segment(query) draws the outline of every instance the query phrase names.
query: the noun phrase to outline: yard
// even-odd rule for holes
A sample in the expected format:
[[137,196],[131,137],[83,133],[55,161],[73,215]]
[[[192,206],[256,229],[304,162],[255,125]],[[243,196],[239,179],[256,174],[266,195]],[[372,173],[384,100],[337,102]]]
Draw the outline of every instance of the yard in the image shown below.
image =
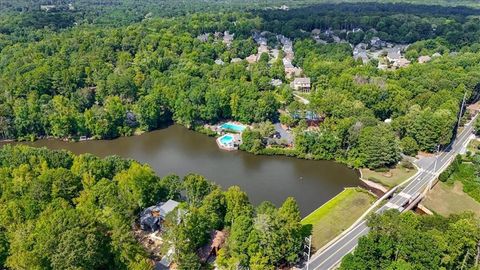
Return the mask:
[[463,185],[460,181],[456,181],[452,184],[447,184],[440,181],[427,196],[422,203],[425,206],[429,209],[438,214],[445,216],[452,214],[457,214],[461,213],[465,211],[472,211],[476,216],[480,218],[480,203],[476,201],[471,197],[463,191]]
[[312,249],[316,251],[333,239],[343,231],[350,227],[371,205],[375,201],[375,197],[367,192],[359,188],[347,188],[331,200],[320,207],[302,220],[302,224],[311,229],[312,237]]
[[382,184],[384,186],[388,188],[392,188],[403,182],[412,176],[416,174],[417,170],[413,169],[406,168],[398,164],[397,167],[386,171],[375,171],[365,168],[361,170],[362,175],[363,179]]

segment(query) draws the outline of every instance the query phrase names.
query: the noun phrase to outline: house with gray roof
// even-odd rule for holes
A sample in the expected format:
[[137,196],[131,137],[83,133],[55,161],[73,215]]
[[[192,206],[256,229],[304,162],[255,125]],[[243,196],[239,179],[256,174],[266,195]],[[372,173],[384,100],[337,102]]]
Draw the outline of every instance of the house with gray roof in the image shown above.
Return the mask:
[[168,200],[167,202],[163,202],[153,206],[151,206],[142,211],[140,215],[140,226],[142,230],[154,232],[160,230],[161,222],[165,220],[166,216],[176,208],[180,204],[176,201],[172,200]]

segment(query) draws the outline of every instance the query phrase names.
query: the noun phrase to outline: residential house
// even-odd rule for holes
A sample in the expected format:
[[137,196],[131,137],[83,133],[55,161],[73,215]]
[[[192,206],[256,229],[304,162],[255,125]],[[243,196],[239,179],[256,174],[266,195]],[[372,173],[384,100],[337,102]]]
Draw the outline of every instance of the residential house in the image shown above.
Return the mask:
[[362,61],[364,64],[368,62],[369,60],[366,49],[367,48],[367,44],[363,43],[360,43],[354,48],[353,52],[353,56],[355,60],[362,59]]
[[291,60],[285,57],[285,58],[282,59],[284,67],[286,68],[284,69],[288,68],[292,68],[294,67],[292,63],[291,64]]
[[387,42],[383,41],[378,37],[373,37],[370,41],[370,46],[378,49],[382,48],[387,46]]
[[230,34],[229,31],[225,31],[223,37],[223,43],[224,43],[228,46],[230,46],[233,41],[234,37],[234,34]]
[[314,28],[311,32],[313,36],[319,36],[320,35],[322,31],[320,29],[316,28],[315,30]]
[[253,54],[251,55],[247,57],[246,56],[246,61],[250,64],[252,64],[256,62],[257,62],[259,57],[255,54]]
[[323,121],[324,121],[324,117],[321,117],[316,113],[312,111],[298,111],[296,112],[291,113],[291,114],[294,119],[304,119],[307,123],[308,126],[318,126],[319,123]]
[[140,217],[140,226],[142,230],[154,232],[160,229],[161,222],[163,222],[168,214],[174,210],[179,204],[179,203],[173,200],[169,200],[166,202],[160,203],[156,205],[147,208],[141,212]]
[[166,270],[171,268],[173,260],[174,253],[174,249],[172,246],[167,252],[155,266],[155,270]]
[[335,35],[332,36],[332,37],[334,41],[334,43],[341,43],[342,40],[340,39],[341,38]]
[[420,56],[418,59],[418,63],[423,64],[428,62],[431,61],[431,57],[427,55],[425,56]]
[[388,49],[387,56],[387,60],[390,62],[394,62],[402,58],[401,51],[401,50],[397,48],[393,48],[389,50]]
[[394,62],[393,62],[392,66],[395,68],[400,68],[407,67],[411,62],[408,60],[404,58],[401,58],[399,59]]
[[281,80],[277,79],[272,79],[270,83],[272,86],[276,87],[281,86],[283,82]]
[[271,59],[272,63],[277,60],[280,52],[278,49],[271,49],[269,53],[272,59],[272,61]]
[[301,76],[303,72],[303,69],[299,67],[295,67],[293,66],[289,68],[286,67],[285,70],[286,78],[291,78]]
[[291,45],[292,43],[292,41],[288,38],[282,35],[277,35],[277,40],[279,40],[279,42],[283,45],[287,45],[287,44]]
[[198,34],[197,39],[202,42],[207,42],[210,35],[209,33],[205,33],[203,34],[199,35]]
[[293,82],[292,81],[291,86],[295,91],[306,92],[310,92],[311,87],[311,83],[310,78],[306,77],[302,77],[304,78],[295,78]]
[[287,78],[290,78],[300,76],[303,71],[301,68],[293,66],[293,65],[290,60],[285,57],[284,59],[283,57],[283,61],[285,73]]
[[40,10],[43,11],[48,12],[55,9],[57,7],[54,5],[40,5]]
[[258,48],[258,55],[261,55],[263,53],[267,53],[268,55],[269,51],[269,50],[267,46],[265,45],[260,45]]

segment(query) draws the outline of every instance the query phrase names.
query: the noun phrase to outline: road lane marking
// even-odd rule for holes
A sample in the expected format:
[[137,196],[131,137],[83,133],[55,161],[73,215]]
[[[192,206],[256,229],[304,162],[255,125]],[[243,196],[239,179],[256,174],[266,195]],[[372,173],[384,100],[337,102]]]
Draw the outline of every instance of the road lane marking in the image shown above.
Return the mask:
[[330,246],[326,248],[320,253],[316,256],[311,258],[311,262],[312,261],[321,256],[327,251],[331,249],[333,247],[338,243],[342,241],[346,236],[348,236],[358,228],[362,225],[364,225],[366,226],[367,221],[365,220],[363,221],[353,228],[351,229],[349,233],[347,233],[336,241],[336,242],[331,244]]
[[[330,269],[332,269],[340,263],[343,258],[343,257],[341,258],[334,263]],[[359,244],[357,244],[348,251],[347,252],[346,254],[348,254],[352,252],[358,245]]]
[[358,239],[356,237],[363,233],[365,230],[369,230],[369,227],[367,227],[363,229],[358,233],[351,239],[346,243],[338,249],[328,257],[320,264],[313,269],[317,269],[324,264],[332,257],[336,254],[343,248],[347,245],[354,240]]
[[[416,193],[433,178],[437,177],[437,172],[442,171],[451,158],[455,156],[460,149],[456,149],[458,146],[463,147],[467,139],[466,135],[470,136],[473,130],[473,121],[477,118],[478,114],[465,126],[463,131],[457,136],[453,142],[449,144],[446,148],[450,148],[450,151],[442,153],[436,157],[436,161],[439,168],[435,168],[435,161],[430,164],[427,169],[419,168],[419,175],[408,184],[403,191],[391,198],[387,204],[379,208],[376,212],[382,212],[383,208],[388,208],[389,203],[397,206],[392,202],[397,201],[401,201],[401,199],[407,197],[402,195],[414,196],[409,194],[412,190]],[[344,241],[346,237],[352,234],[362,225],[366,224],[366,221],[363,221],[353,228],[347,233],[316,256],[310,259],[311,262],[317,261],[321,256],[326,254],[330,250],[336,247],[336,244]],[[367,226],[349,240],[334,252],[316,267],[313,269],[318,269],[328,260],[338,253],[347,245],[354,240],[358,239],[357,237],[370,227]],[[342,255],[340,259],[335,262],[334,266],[338,264],[342,259],[344,255],[350,253],[357,245],[356,243],[352,248]],[[434,166],[435,171],[430,171],[428,170]],[[446,163],[441,164],[446,158],[448,158]]]

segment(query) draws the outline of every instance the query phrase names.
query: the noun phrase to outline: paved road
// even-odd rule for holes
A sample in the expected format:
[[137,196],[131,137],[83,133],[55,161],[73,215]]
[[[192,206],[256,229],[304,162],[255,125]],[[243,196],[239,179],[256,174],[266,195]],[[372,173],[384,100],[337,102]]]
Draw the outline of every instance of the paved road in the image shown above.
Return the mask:
[[[465,126],[461,133],[459,133],[453,143],[438,155],[436,165],[434,161],[420,169],[420,171],[401,192],[396,194],[383,206],[376,211],[376,213],[381,213],[389,209],[397,209],[401,211],[424,191],[427,186],[443,171],[468,142],[469,138],[473,131],[473,124],[476,117]],[[313,256],[310,260],[308,266],[308,270],[316,270],[331,269],[338,265],[343,257],[347,254],[353,251],[357,244],[359,238],[367,234],[369,230],[365,220],[358,224],[332,244]],[[307,269],[306,265],[303,269]]]
[[286,140],[288,144],[293,144],[294,140],[294,138],[292,134],[286,130],[281,126],[281,123],[275,123],[274,126],[276,131],[279,132],[281,139],[282,139]]

